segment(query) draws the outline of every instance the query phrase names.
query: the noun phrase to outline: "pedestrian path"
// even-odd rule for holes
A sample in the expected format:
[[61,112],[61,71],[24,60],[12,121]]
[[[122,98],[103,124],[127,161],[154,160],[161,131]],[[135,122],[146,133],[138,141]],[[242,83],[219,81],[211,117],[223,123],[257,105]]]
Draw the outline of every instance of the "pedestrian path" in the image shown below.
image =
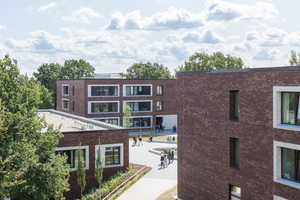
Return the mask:
[[144,141],[142,146],[132,146],[132,141],[129,141],[129,158],[130,162],[138,164],[146,165],[152,167],[152,170],[144,176],[136,183],[119,197],[118,200],[154,200],[161,194],[165,192],[173,187],[177,184],[177,162],[176,160],[167,167],[165,168],[160,168],[160,156],[147,151],[151,148],[166,147],[170,148],[172,147],[176,147],[176,144],[158,143],[150,143]]

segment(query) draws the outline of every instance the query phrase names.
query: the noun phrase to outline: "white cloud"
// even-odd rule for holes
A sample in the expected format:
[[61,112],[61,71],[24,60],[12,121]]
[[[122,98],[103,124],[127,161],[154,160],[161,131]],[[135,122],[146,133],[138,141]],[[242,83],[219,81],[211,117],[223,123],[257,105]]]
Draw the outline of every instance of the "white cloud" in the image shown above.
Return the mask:
[[38,12],[48,12],[57,6],[58,4],[54,2],[52,2],[46,5],[44,5],[38,8]]
[[260,50],[253,58],[255,60],[275,60],[285,56],[285,54],[280,51],[276,49],[272,49],[264,48]]
[[128,13],[124,15],[120,12],[113,13],[110,21],[106,28],[110,30],[118,29],[141,30],[141,29],[146,30],[161,30],[172,29],[176,30],[178,29],[187,28],[186,29],[199,27],[203,25],[202,18],[200,14],[192,13],[184,9],[177,9],[173,7],[170,7],[167,12],[160,12],[156,13],[149,17],[143,17],[138,9],[132,12]]
[[254,20],[260,20],[273,19],[277,17],[278,15],[278,11],[275,7],[275,6],[269,3],[261,2],[257,2],[253,5],[241,4],[235,4],[230,2],[219,0],[208,0],[206,3],[206,9],[204,12],[208,21],[231,21]]
[[67,21],[76,22],[85,23],[89,23],[91,22],[87,19],[90,18],[102,18],[102,15],[101,15],[93,10],[92,8],[85,7],[81,7],[81,8],[72,12],[71,16],[64,16],[60,18]]
[[202,32],[204,33],[194,32],[196,31],[189,32],[184,35],[183,39],[185,42],[202,43],[207,43],[212,44],[223,43],[224,41],[224,39],[222,38],[213,31],[211,29],[207,29]]
[[5,26],[0,24],[0,30],[6,30],[8,28]]
[[289,33],[287,36],[285,42],[286,40],[286,43],[292,46],[300,46],[300,32],[291,32],[293,33]]

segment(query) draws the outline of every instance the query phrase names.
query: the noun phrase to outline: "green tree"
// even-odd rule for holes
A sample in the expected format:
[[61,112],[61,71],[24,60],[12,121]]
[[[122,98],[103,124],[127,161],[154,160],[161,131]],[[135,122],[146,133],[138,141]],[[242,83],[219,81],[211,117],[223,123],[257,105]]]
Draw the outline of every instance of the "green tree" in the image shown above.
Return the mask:
[[209,55],[205,53],[196,53],[189,57],[189,61],[185,62],[184,65],[179,66],[175,71],[176,72],[191,71],[206,71],[214,70],[235,69],[240,69],[244,67],[244,64],[241,58],[232,57],[228,53],[225,57],[224,54],[220,52],[216,52],[211,55]]
[[125,110],[123,114],[123,125],[124,127],[128,127],[128,128],[132,126],[132,123],[130,123],[130,120],[133,119],[133,118],[131,114],[131,108],[127,103],[125,106]]
[[[48,199],[52,197],[57,198],[62,197],[63,192],[68,190],[68,183],[69,167],[66,163],[66,157],[60,155],[56,155],[55,149],[58,144],[59,140],[63,135],[56,129],[51,126],[47,125],[44,119],[37,116],[37,108],[40,103],[39,87],[35,79],[20,75],[17,65],[17,61],[10,59],[7,54],[4,59],[0,61],[0,101],[1,105],[0,136],[0,156],[1,160],[0,171],[0,180],[1,186],[0,199],[6,197],[20,199]],[[42,132],[43,128],[47,128],[46,132]]]
[[79,79],[83,77],[93,77],[94,75],[95,68],[86,61],[82,59],[78,60],[70,59],[72,60],[66,60],[63,67],[62,68],[62,79]]
[[83,196],[83,192],[85,188],[86,184],[86,170],[84,168],[85,162],[82,155],[83,153],[82,149],[81,148],[81,143],[79,147],[79,148],[76,153],[77,155],[77,164],[78,162],[77,171],[77,181],[81,189],[81,200]]
[[[100,137],[99,140],[99,148],[97,150],[96,164],[95,173],[94,175],[99,185],[99,189],[101,190],[101,183],[103,176],[103,167],[101,155],[101,146]],[[101,200],[101,196],[100,195],[100,200]]]
[[292,66],[300,66],[300,53],[297,54],[294,50],[291,50],[291,57],[289,61],[291,67]]
[[130,67],[127,70],[127,74],[121,73],[120,74],[128,79],[168,79],[173,78],[168,68],[163,66],[162,64],[154,63],[153,64],[149,62],[145,63],[139,62],[141,63],[135,63]]

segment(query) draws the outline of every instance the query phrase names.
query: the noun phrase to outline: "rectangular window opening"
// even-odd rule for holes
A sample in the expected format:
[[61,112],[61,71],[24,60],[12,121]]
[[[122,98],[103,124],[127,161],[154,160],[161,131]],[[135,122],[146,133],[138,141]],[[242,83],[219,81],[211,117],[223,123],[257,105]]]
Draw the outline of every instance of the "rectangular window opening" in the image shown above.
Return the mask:
[[120,164],[120,147],[106,147],[105,150],[105,165],[113,165]]
[[116,102],[104,102],[102,103],[91,103],[91,112],[93,113],[97,113],[114,112],[118,112],[118,103]]
[[236,186],[231,185],[229,186],[230,188],[230,194],[229,192],[230,198],[228,199],[233,200],[240,200],[241,198],[241,188]]
[[69,95],[69,86],[67,85],[63,85],[62,88],[62,94],[65,95]]
[[230,106],[229,111],[230,111],[229,115],[230,119],[234,120],[238,120],[239,118],[239,91],[232,90],[231,92],[230,90],[229,99]]
[[157,86],[157,91],[156,89],[157,95],[163,95],[163,86]]
[[151,102],[127,102],[127,105],[129,105],[131,109],[131,112],[136,112],[151,111]]
[[300,183],[300,151],[298,150],[291,149],[282,147],[281,150],[281,173],[281,178]]
[[144,95],[151,95],[151,86],[126,86],[126,96]]
[[[77,168],[78,164],[78,158],[77,154],[78,150],[64,150],[62,151],[58,151],[56,152],[62,155],[64,155],[64,153],[67,157],[67,164],[71,165],[70,166],[70,170],[71,169]],[[86,167],[86,149],[81,149],[82,151],[82,155],[84,162],[84,167]]]
[[62,103],[62,109],[67,110],[69,110],[69,100],[63,100]]
[[91,96],[118,96],[118,86],[91,86]]
[[163,102],[161,101],[157,101],[156,110],[158,111],[162,111],[163,109]]
[[235,168],[239,169],[240,165],[240,154],[239,143],[239,139],[237,138],[230,138],[230,166]]

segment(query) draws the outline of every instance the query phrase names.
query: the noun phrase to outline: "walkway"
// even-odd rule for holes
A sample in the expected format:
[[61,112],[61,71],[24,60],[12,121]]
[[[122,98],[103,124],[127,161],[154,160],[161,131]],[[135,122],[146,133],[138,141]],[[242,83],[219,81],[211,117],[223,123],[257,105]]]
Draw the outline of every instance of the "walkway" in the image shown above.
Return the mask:
[[[161,169],[159,165],[160,163],[160,156],[147,151],[151,148],[160,147],[176,147],[176,144],[156,143],[143,142],[143,146],[136,146],[132,147],[132,141],[128,141],[130,142],[129,157],[130,162],[138,164],[146,165],[152,167],[152,170],[143,177],[129,189],[122,194],[117,200],[154,200],[161,194],[168,190],[177,185],[177,162],[176,160],[171,164],[167,167]],[[140,134],[136,133],[138,135]]]

